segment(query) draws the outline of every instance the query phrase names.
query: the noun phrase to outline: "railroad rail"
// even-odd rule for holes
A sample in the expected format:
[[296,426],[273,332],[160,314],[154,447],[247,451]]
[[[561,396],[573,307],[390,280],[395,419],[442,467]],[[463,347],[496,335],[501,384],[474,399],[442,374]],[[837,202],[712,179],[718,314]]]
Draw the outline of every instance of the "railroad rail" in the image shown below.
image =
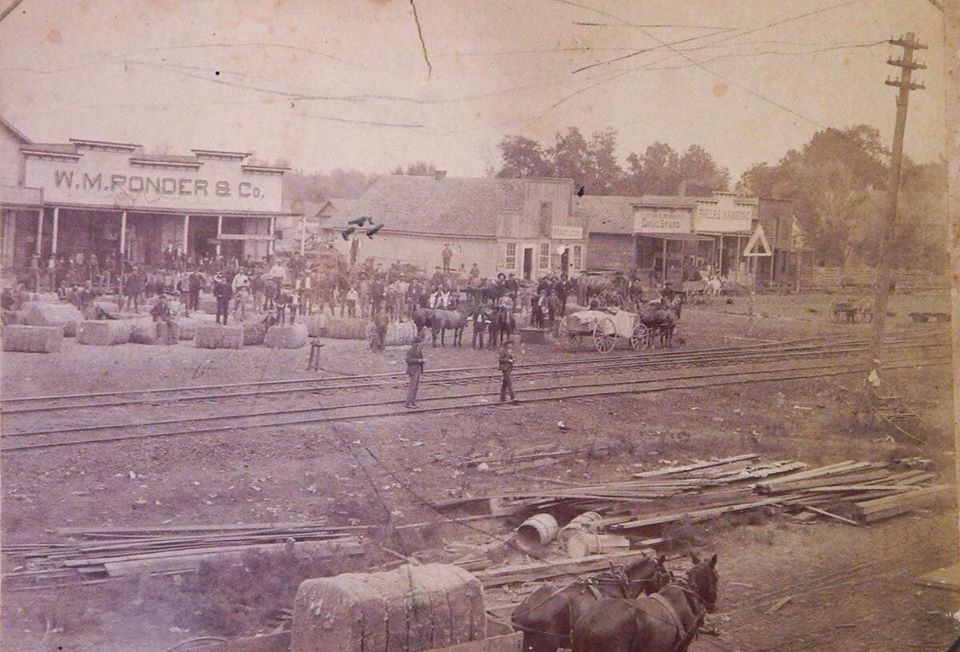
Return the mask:
[[[135,405],[265,397],[301,393],[313,394],[362,388],[403,385],[408,381],[403,371],[353,376],[349,378],[291,379],[241,383],[60,395],[17,397],[3,399],[0,403],[4,416],[8,419],[17,414],[129,406]],[[740,363],[756,363],[830,355],[854,354],[867,351],[868,340],[850,339],[827,341],[817,337],[783,342],[691,351],[661,351],[642,355],[604,356],[583,356],[576,359],[518,365],[513,376],[519,380],[574,372],[579,374],[626,370],[641,372],[675,368]],[[461,385],[498,379],[496,370],[486,366],[428,369],[420,380],[422,385]],[[903,337],[886,341],[895,350],[941,346],[941,338]]]
[[[112,442],[165,438],[242,430],[299,426],[353,420],[491,407],[491,390],[485,390],[439,396],[424,396],[418,401],[430,404],[412,412],[403,409],[403,399],[370,401],[248,413],[98,425],[69,429],[58,428],[47,430],[4,433],[3,440],[17,442],[0,447],[0,453],[5,453]],[[624,376],[606,381],[569,382],[524,388],[523,401],[527,403],[694,389],[751,383],[786,381],[865,373],[868,367],[848,359],[836,361],[766,369],[749,369],[742,363],[722,369],[638,379]],[[951,358],[945,354],[937,356],[924,355],[891,360],[884,368],[897,369],[950,365]]]

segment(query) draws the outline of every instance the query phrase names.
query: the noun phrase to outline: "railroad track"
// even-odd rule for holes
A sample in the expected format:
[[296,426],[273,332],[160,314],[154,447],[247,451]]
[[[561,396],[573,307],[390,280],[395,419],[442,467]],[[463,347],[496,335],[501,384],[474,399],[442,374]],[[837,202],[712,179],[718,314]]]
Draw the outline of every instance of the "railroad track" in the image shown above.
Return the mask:
[[[425,396],[419,399],[425,406],[413,412],[403,409],[403,400],[380,400],[249,413],[96,425],[70,429],[55,429],[4,433],[3,440],[7,443],[0,449],[0,453],[6,453],[103,443],[217,433],[239,430],[290,427],[353,420],[399,416],[491,407],[492,392],[488,389],[440,396]],[[748,369],[742,363],[723,369],[683,373],[640,379],[633,378],[621,372],[616,379],[604,381],[566,382],[523,388],[523,403],[606,397],[617,395],[683,390],[763,382],[774,382],[839,376],[867,372],[866,366],[850,360],[841,359],[834,362],[798,365],[790,368]],[[949,356],[925,356],[894,359],[885,368],[893,369],[947,365],[951,363]]]
[[[299,379],[109,392],[8,398],[2,401],[3,414],[8,419],[17,414],[42,413],[150,404],[269,397],[302,393],[314,394],[376,387],[380,388],[407,384],[407,376],[403,371],[341,378]],[[612,356],[579,356],[573,360],[518,365],[513,374],[517,381],[574,372],[578,375],[604,373],[629,370],[639,372],[685,367],[697,367],[736,363],[756,363],[861,353],[867,350],[867,341],[854,339],[824,341],[820,337],[786,342],[690,351],[662,351]],[[431,369],[424,373],[420,384],[446,386],[465,385],[498,379],[499,373],[487,366]],[[900,338],[888,340],[888,345],[895,350],[935,347],[942,344],[929,338]]]

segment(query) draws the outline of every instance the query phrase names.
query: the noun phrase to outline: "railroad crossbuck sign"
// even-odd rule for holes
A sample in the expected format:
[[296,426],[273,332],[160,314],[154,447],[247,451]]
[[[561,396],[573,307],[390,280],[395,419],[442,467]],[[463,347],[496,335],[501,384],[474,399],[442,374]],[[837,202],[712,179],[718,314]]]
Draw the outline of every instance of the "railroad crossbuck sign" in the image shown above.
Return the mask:
[[772,250],[766,237],[761,224],[758,224],[748,241],[742,253],[743,257],[761,257],[772,256]]

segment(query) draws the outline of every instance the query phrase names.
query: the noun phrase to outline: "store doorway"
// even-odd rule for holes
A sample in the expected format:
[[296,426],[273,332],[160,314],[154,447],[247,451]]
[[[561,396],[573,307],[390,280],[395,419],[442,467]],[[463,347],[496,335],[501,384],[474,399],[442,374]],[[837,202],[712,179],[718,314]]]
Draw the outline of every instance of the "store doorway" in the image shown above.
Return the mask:
[[533,260],[533,247],[524,247],[523,252],[523,278],[526,280],[532,280]]
[[561,255],[560,260],[561,273],[565,276],[569,276],[569,256],[570,248],[565,246]]

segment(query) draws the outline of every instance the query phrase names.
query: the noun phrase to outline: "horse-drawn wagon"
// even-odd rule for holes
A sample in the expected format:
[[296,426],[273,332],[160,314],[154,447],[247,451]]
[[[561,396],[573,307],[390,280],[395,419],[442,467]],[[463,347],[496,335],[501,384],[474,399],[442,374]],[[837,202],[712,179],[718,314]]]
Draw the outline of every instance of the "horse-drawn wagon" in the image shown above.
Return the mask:
[[641,320],[640,315],[624,310],[609,312],[598,310],[585,310],[574,313],[563,318],[559,325],[559,342],[566,350],[577,350],[585,339],[591,339],[598,352],[607,353],[615,347],[617,339],[628,339],[631,347],[638,351],[647,348],[650,343],[650,329]]
[[849,323],[860,322],[871,322],[873,317],[873,302],[869,299],[858,299],[850,297],[842,297],[834,299],[831,303],[830,310],[832,318],[834,322],[845,322]]

